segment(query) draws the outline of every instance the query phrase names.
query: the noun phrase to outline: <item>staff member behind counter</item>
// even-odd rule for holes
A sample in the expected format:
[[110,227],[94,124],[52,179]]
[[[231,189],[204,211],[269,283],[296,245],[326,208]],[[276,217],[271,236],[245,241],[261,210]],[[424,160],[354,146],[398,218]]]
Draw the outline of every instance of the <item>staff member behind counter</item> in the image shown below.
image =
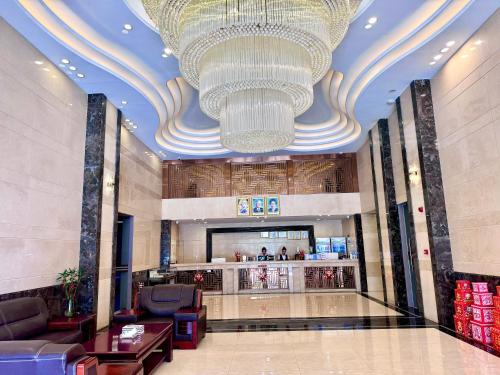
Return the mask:
[[281,251],[281,255],[280,253],[279,258],[280,261],[284,261],[288,260],[287,250],[286,247],[283,247]]
[[274,260],[274,256],[273,255],[269,255],[268,256],[266,247],[262,247],[261,252],[257,257],[257,260],[260,261]]

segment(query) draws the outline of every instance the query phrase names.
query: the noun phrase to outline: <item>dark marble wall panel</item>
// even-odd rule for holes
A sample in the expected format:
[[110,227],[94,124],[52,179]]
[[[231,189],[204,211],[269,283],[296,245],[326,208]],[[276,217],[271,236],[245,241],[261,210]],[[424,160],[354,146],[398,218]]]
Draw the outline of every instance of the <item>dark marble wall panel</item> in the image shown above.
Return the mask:
[[117,122],[115,138],[115,167],[113,193],[114,195],[113,210],[114,214],[113,221],[112,254],[111,273],[110,303],[110,320],[111,322],[115,307],[115,303],[116,273],[117,241],[118,227],[119,186],[120,176],[121,129],[122,113],[119,109],[117,112]]
[[60,285],[51,286],[45,287],[4,294],[0,295],[0,301],[9,300],[24,297],[39,297],[43,298],[46,303],[51,316],[58,316],[62,315],[65,308],[64,303],[64,291]]
[[437,302],[438,318],[440,324],[449,327],[453,327],[453,296],[454,282],[453,265],[442,179],[439,153],[438,149],[430,80],[418,80],[411,83],[411,91],[419,156],[420,167],[426,213],[430,247],[430,251]]
[[368,290],[367,279],[367,275],[365,255],[364,247],[363,234],[362,221],[361,214],[355,214],[354,219],[356,239],[356,245],[358,253],[359,262],[360,278],[360,287],[362,292],[367,292]]
[[101,229],[102,197],[103,181],[106,108],[107,98],[102,94],[90,94],[88,98],[86,137],[85,150],[82,207],[81,235],[80,244],[80,267],[84,273],[79,296],[79,308],[83,313],[97,312],[97,298],[99,275],[100,241]]
[[378,126],[380,141],[380,147],[385,204],[390,249],[394,291],[396,305],[403,308],[408,307],[403,256],[402,251],[400,227],[394,180],[391,146],[388,123],[387,119],[382,119],[378,121]]
[[171,228],[172,224],[171,220],[161,220],[161,228],[160,251],[160,267],[168,267],[170,263],[171,255]]
[[375,169],[374,164],[374,147],[372,131],[370,130],[368,135],[369,137],[370,154],[371,168],[373,187],[376,216],[377,227],[378,243],[380,257],[381,273],[383,290],[384,302],[388,303],[387,302],[387,291],[384,261],[382,242],[382,238],[380,222],[380,212],[378,196],[377,182]]
[[416,236],[412,199],[410,184],[410,178],[407,153],[406,150],[406,143],[404,133],[404,128],[400,98],[396,99],[396,108],[399,128],[399,132],[401,149],[403,166],[403,170],[405,178],[405,185],[408,209],[409,215],[408,219],[410,246],[410,254],[412,261],[413,269],[415,274],[417,305],[420,314],[424,315],[424,307],[422,293],[422,285],[420,275],[420,270],[416,240]]

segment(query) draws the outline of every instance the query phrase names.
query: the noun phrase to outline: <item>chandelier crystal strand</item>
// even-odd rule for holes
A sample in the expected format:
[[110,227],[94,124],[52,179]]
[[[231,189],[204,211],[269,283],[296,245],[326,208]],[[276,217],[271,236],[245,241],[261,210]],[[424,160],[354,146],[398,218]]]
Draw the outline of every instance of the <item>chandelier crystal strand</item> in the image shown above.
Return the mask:
[[313,85],[323,78],[330,66],[332,52],[344,36],[360,0],[142,0],[147,12],[158,27],[163,40],[178,58],[182,75],[192,86],[200,90],[200,105],[203,112],[221,122],[221,143],[231,150],[242,152],[267,152],[283,148],[294,142],[294,118],[307,110],[313,103]]

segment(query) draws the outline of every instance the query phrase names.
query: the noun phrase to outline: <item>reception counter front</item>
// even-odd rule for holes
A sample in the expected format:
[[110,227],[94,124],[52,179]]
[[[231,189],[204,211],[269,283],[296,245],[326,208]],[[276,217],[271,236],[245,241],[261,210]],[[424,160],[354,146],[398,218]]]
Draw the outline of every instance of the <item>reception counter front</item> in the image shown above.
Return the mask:
[[360,281],[358,260],[321,260],[309,261],[274,261],[252,262],[203,263],[181,264],[172,264],[170,269],[176,273],[176,283],[192,284],[199,283],[205,292],[217,294],[266,293],[293,293],[314,292],[359,291]]

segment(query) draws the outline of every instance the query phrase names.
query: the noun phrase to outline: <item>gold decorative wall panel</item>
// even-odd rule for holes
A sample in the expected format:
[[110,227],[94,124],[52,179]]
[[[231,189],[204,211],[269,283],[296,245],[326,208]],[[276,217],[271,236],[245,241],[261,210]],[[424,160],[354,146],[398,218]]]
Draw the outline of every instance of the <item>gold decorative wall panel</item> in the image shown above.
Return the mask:
[[231,186],[233,195],[237,196],[244,195],[286,194],[288,194],[287,171],[286,161],[272,163],[259,163],[231,164]]
[[163,165],[163,198],[183,198],[255,195],[288,194],[347,193],[359,191],[357,177],[356,154],[331,155],[257,157],[234,159],[193,160],[185,161],[165,161]]

